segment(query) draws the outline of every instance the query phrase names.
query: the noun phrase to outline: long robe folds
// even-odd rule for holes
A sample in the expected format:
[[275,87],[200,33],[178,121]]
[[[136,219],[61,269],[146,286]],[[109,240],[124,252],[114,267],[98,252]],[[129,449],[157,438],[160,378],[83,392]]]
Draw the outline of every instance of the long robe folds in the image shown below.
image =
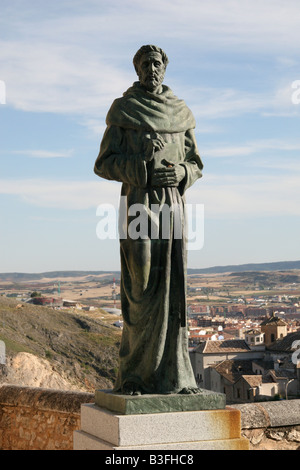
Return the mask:
[[[194,135],[195,122],[192,113],[182,100],[178,99],[169,88],[163,85],[162,93],[156,94],[144,90],[137,81],[124,95],[113,102],[106,119],[107,127],[100,146],[100,152],[95,164],[95,173],[106,179],[122,182],[121,201],[126,201],[126,209],[120,208],[122,235],[120,239],[121,265],[121,304],[124,323],[120,351],[119,370],[114,390],[121,392],[127,383],[134,383],[144,393],[178,393],[186,388],[197,388],[188,353],[188,341],[186,321],[186,245],[184,233],[184,193],[201,175],[202,165]],[[146,162],[144,152],[145,137],[157,132],[174,151],[174,162],[184,166],[185,176],[177,187],[152,187],[151,182],[152,162]],[[132,227],[136,228],[140,225],[139,230],[129,231]]]

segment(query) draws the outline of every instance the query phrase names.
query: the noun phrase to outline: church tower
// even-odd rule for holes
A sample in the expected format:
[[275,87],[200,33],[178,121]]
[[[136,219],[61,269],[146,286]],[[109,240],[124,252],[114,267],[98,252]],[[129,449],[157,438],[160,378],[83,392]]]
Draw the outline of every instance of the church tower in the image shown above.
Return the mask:
[[264,342],[266,346],[267,346],[273,343],[278,339],[284,338],[287,334],[287,323],[279,317],[276,317],[273,312],[271,317],[267,317],[260,325],[262,334],[264,332]]

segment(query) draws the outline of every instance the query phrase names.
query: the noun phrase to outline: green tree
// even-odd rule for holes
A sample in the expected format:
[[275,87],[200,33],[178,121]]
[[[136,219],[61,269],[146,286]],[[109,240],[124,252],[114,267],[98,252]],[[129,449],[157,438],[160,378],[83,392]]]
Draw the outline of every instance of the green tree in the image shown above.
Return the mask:
[[31,298],[37,297],[41,297],[41,293],[36,291],[35,291],[31,294]]

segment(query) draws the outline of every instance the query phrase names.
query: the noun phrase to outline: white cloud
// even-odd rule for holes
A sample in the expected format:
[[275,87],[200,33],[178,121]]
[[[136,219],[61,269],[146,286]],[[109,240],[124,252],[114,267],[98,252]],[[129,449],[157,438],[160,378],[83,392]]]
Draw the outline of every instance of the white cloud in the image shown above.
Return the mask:
[[257,53],[268,50],[277,51],[287,47],[296,51],[300,36],[299,26],[300,14],[297,0],[229,0],[225,2],[221,0],[200,1],[196,0],[187,0],[183,6],[180,0],[170,0],[166,2],[155,0],[148,6],[154,9],[158,14],[162,12],[169,15],[170,23],[174,25],[173,36],[185,41],[190,41],[191,37],[197,35],[201,45],[220,46],[227,50],[228,45],[245,49],[247,47],[252,50],[258,48]]
[[185,93],[185,97],[191,101],[193,95],[194,98],[193,103],[193,112],[196,118],[206,118],[204,119],[230,117],[246,113],[256,112],[266,107],[266,97],[257,93],[251,93],[232,89],[212,88],[199,88],[193,90],[192,93],[188,92]]
[[94,119],[96,118],[85,118],[81,119],[81,124],[87,128],[89,129],[92,134],[97,136],[101,136],[104,134],[106,127],[104,116],[104,113],[102,117],[103,118]]
[[[297,0],[225,0],[186,0],[183,5],[182,0],[153,0],[149,3],[138,0],[129,1],[111,1],[112,9],[101,15],[100,10],[101,6],[95,8],[95,2],[91,4],[96,16],[87,22],[84,14],[79,28],[91,26],[92,32],[98,20],[105,31],[114,29],[114,36],[119,32],[120,36],[129,40],[139,41],[143,38],[161,38],[163,42],[185,45],[189,49],[207,50],[218,49],[224,51],[232,50],[255,51],[259,54],[267,52],[274,52],[278,53],[287,49],[297,51],[300,38],[299,24],[300,20],[300,12]],[[103,16],[106,20],[102,23]]]
[[187,191],[187,202],[191,204],[205,204],[205,217],[220,218],[230,217],[235,218],[264,217],[275,216],[277,217],[286,215],[299,216],[300,212],[299,202],[300,198],[300,189],[298,176],[280,174],[279,176],[267,176],[253,175],[245,176],[207,175]]
[[15,154],[22,155],[33,158],[40,158],[44,159],[51,158],[69,158],[73,155],[73,150],[71,149],[72,150],[60,151],[56,151],[56,152],[44,150],[24,150],[12,151],[9,153]]
[[230,146],[231,147],[221,146],[216,148],[208,149],[203,148],[202,153],[207,157],[229,157],[242,156],[249,155],[253,153],[253,148],[250,144],[249,146],[245,145],[245,146],[234,147]]
[[270,150],[275,151],[283,151],[287,152],[300,150],[300,142],[295,142],[285,141],[277,139],[273,139],[265,140],[266,139],[248,142],[244,145],[236,146],[228,146],[225,144],[223,145],[219,144],[220,146],[212,148],[202,149],[203,154],[208,157],[236,157],[252,155],[257,154],[261,152]]
[[[186,55],[191,61],[220,48],[225,52],[247,47],[257,54],[265,50],[273,52],[275,57],[284,57],[283,52],[297,50],[300,39],[300,13],[297,0],[244,0],[212,1],[186,0],[183,7],[182,0],[154,0],[150,4],[136,0],[102,2],[88,0],[84,3],[62,0],[59,6],[50,6],[51,15],[46,14],[49,8],[37,3],[24,10],[14,0],[3,10],[2,30],[7,33],[7,39],[0,42],[1,54],[0,63],[2,77],[7,86],[7,103],[19,109],[38,112],[76,113],[80,115],[83,123],[95,130],[95,119],[103,121],[112,100],[121,95],[136,78],[131,62],[133,54],[142,41],[161,41],[167,45],[173,60],[178,48],[182,51],[186,46]],[[289,82],[283,88],[265,93],[248,92],[233,89],[199,88],[189,91],[185,89],[184,96],[192,101],[194,114],[199,118],[231,117],[246,113],[259,112],[272,114],[297,112],[290,102],[291,89]],[[17,31],[12,40],[11,30]],[[285,58],[291,63],[295,58]]]
[[5,80],[7,88],[7,104],[25,111],[67,113],[77,113],[81,115],[98,115],[111,104],[112,99],[121,94],[130,82],[126,73],[109,64],[98,56],[80,47],[57,44],[16,41],[14,42],[1,42],[1,73]]
[[[274,159],[271,161],[265,159],[261,159],[258,161],[253,162],[253,164],[257,168],[261,168],[275,170],[280,170],[283,172],[292,172],[295,174],[299,174],[300,170],[300,165],[299,156],[297,156],[297,159],[281,158]],[[249,165],[251,165],[251,162],[249,162]]]
[[186,43],[191,44],[191,37],[201,40],[201,44],[222,45],[233,44],[238,47],[246,45],[252,48],[259,44],[261,50],[268,48],[278,51],[278,48],[290,46],[296,50],[298,47],[300,14],[297,0],[209,0],[185,0],[184,5],[182,0],[153,0],[149,3],[138,0],[92,0],[78,1],[62,0],[56,5],[33,0],[24,7],[17,0],[11,0],[2,6],[4,31],[8,21],[15,26],[16,33],[20,32],[31,37],[38,37],[40,33],[56,38],[68,38],[70,42],[84,39],[93,42],[96,34],[102,34],[105,39],[110,34],[107,46],[111,43],[119,43],[122,48],[120,37],[127,43],[131,37],[140,39],[151,34],[155,38],[158,33],[163,37],[179,38]]
[[287,81],[286,86],[276,88],[275,85],[267,90],[251,92],[243,89],[225,88],[209,88],[201,87],[185,89],[183,88],[178,90],[180,95],[184,96],[186,101],[192,105],[192,110],[196,120],[202,121],[205,120],[230,118],[243,115],[256,114],[263,116],[293,116],[300,117],[300,107],[292,103],[292,94],[294,90],[291,87],[292,82]]
[[[229,217],[237,217],[242,218],[287,215],[300,215],[300,189],[298,176],[290,175],[284,175],[282,173],[278,176],[245,175],[241,176],[215,175],[206,175],[187,191],[186,197],[189,204],[205,204],[205,216],[218,218]],[[83,210],[97,208],[99,204],[112,204],[117,210],[119,203],[120,191],[121,187],[120,183],[112,182],[101,179],[97,181],[60,181],[40,179],[31,179],[25,180],[19,179],[17,180],[0,180],[0,194],[19,196],[25,203],[41,207],[74,210]]]
[[73,210],[83,210],[95,208],[100,204],[111,204],[117,207],[120,194],[120,184],[103,180],[95,181],[61,181],[41,179],[12,179],[10,180],[0,180],[0,194],[12,195],[20,197],[23,202],[40,207]]

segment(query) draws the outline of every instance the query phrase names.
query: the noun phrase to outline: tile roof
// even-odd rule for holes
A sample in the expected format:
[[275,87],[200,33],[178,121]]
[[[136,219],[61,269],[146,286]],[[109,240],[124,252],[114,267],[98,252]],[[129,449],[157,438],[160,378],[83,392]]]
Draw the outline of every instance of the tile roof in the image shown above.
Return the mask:
[[252,370],[252,360],[225,360],[221,362],[210,366],[210,367],[214,369],[222,376],[230,382],[235,383],[243,374],[250,375],[255,374]]
[[284,369],[274,370],[274,369],[269,371],[269,374],[273,379],[275,381],[282,379],[296,379],[296,372],[291,370]]
[[253,359],[252,362],[255,366],[255,364],[261,367],[265,370],[269,370],[274,368],[274,362],[273,360],[261,359]]
[[249,329],[251,330],[247,330],[245,333],[245,334],[249,334],[260,335],[262,334],[261,330],[255,329]]
[[256,387],[260,385],[261,385],[263,380],[261,375],[242,375],[241,379],[242,378],[252,387]]
[[239,352],[246,352],[251,350],[245,340],[239,340],[235,339],[233,340],[228,340],[206,341],[202,343],[196,348],[195,352],[203,353],[208,354],[218,353],[218,354],[234,352],[234,353]]
[[276,340],[276,341],[266,348],[271,351],[276,351],[292,353],[296,349],[292,348],[294,341],[300,341],[300,331],[295,332],[287,334],[284,338]]
[[260,325],[261,326],[272,325],[283,326],[287,326],[287,323],[280,318],[275,316],[271,316],[270,318],[266,318]]

